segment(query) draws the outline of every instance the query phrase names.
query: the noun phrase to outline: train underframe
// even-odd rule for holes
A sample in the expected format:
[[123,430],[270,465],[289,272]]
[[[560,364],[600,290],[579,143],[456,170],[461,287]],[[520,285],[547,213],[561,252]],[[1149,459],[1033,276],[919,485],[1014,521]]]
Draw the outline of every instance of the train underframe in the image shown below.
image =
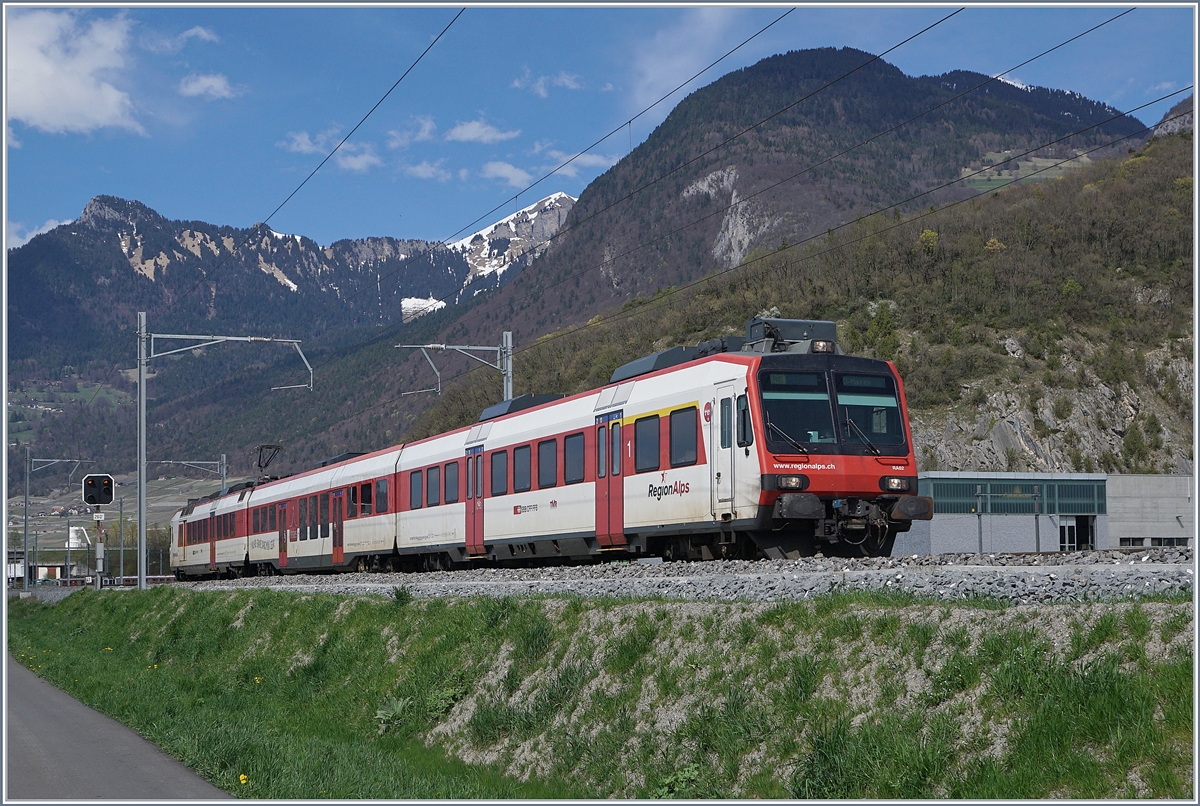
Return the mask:
[[282,570],[272,562],[250,563],[248,555],[241,564],[220,565],[216,571],[204,569],[199,573],[177,568],[176,578],[267,576],[283,573],[416,572],[459,570],[490,564],[534,566],[590,563],[608,559],[632,559],[657,556],[666,560],[767,559],[793,559],[810,556],[865,557],[890,556],[897,534],[910,530],[912,519],[932,516],[932,501],[914,496],[901,497],[822,499],[814,495],[780,495],[773,506],[761,506],[755,518],[660,527],[653,531],[626,535],[626,546],[603,547],[595,537],[571,536],[488,543],[484,554],[468,555],[463,546],[419,547],[403,551],[394,546],[389,553],[347,554],[343,565],[291,566]]

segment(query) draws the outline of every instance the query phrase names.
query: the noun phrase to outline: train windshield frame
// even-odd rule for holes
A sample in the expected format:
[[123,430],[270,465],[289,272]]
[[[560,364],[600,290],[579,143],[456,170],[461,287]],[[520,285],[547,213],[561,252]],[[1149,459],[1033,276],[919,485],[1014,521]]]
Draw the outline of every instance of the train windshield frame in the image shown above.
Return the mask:
[[844,445],[859,447],[873,453],[872,448],[884,455],[896,455],[897,450],[907,454],[907,435],[894,378],[889,375],[864,373],[833,372],[837,405],[837,420]]
[[760,403],[764,421],[767,450],[779,454],[874,454],[891,456],[907,454],[908,441],[895,380],[887,374],[782,368],[762,369],[758,374]]
[[795,453],[805,451],[816,453],[836,453],[838,437],[834,424],[827,372],[786,369],[770,369],[759,372],[759,393],[765,427],[764,437],[769,451],[776,453]]

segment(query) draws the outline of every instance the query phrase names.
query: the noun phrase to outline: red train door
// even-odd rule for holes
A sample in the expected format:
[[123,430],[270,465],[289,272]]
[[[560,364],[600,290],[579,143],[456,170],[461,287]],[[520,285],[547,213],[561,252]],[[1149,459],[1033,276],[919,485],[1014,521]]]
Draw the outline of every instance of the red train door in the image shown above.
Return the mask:
[[217,567],[216,564],[217,548],[218,522],[218,517],[210,514],[209,519],[208,527],[210,551],[209,558],[209,569],[215,571]]
[[483,446],[466,449],[466,549],[468,554],[481,554],[485,552],[484,543]]
[[287,542],[288,544],[287,510],[286,503],[279,503],[277,507],[278,547],[278,567],[285,568],[288,563]]
[[599,544],[603,547],[625,544],[623,528],[623,475],[621,471],[622,441],[621,410],[596,416],[597,473],[595,498],[596,532]]
[[332,560],[334,565],[341,565],[343,561],[343,553],[344,549],[343,536],[343,492],[339,490],[333,494],[332,507]]

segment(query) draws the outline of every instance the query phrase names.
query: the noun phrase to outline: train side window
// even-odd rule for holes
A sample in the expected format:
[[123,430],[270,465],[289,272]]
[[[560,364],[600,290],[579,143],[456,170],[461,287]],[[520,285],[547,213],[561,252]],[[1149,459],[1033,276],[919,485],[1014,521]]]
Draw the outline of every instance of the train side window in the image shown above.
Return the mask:
[[466,481],[467,485],[466,492],[466,496],[467,500],[473,500],[474,495],[473,476],[473,457],[468,456],[466,460]]
[[597,433],[597,478],[605,478],[607,469],[607,430],[605,426],[599,426]]
[[696,464],[698,455],[697,444],[698,412],[695,406],[671,412],[669,424],[670,430],[669,438],[670,446],[669,457],[671,466],[676,467],[692,465]]
[[658,414],[635,420],[635,473],[658,470],[660,465],[659,449],[660,437],[660,419]]
[[738,447],[747,447],[753,445],[753,430],[751,417],[748,403],[748,399],[746,395],[738,395],[737,400],[737,443]]
[[459,464],[456,460],[445,465],[444,480],[444,502],[447,504],[456,503],[459,499]]
[[267,510],[269,523],[268,528],[271,531],[277,531],[277,526],[276,507],[273,505],[269,505]]
[[531,448],[528,444],[514,449],[513,456],[513,492],[519,492],[529,491],[531,487]]
[[350,518],[356,517],[358,513],[358,497],[359,489],[358,485],[352,485],[348,487],[347,496],[347,517]]
[[585,477],[585,441],[583,432],[564,437],[564,483],[569,484],[582,482]]
[[380,479],[375,482],[375,510],[376,514],[384,514],[388,512],[388,479]]
[[494,451],[491,456],[491,494],[493,497],[507,494],[507,468],[508,454],[505,449],[504,451]]
[[557,440],[549,440],[538,443],[538,488],[547,488],[557,486]]
[[309,539],[314,540],[318,539],[320,535],[319,522],[318,495],[313,495],[309,497]]
[[252,533],[258,533],[260,530],[260,512],[257,508],[252,510]]
[[364,516],[372,514],[372,483],[368,482],[361,485],[360,505],[361,513]]
[[621,472],[622,452],[623,454],[621,436],[622,427],[620,422],[613,422],[611,426],[611,474],[614,476],[619,476]]
[[438,506],[440,502],[441,471],[439,466],[434,466],[427,469],[427,482],[426,499],[428,506]]
[[475,487],[478,498],[484,498],[483,477],[483,455],[480,453],[475,464]]
[[422,471],[418,470],[410,473],[410,509],[418,509],[422,507]]
[[323,538],[330,536],[330,493],[322,493],[320,496],[319,520],[320,524],[320,536]]
[[308,534],[307,505],[308,499],[302,496],[299,500],[299,539],[303,541],[308,540]]
[[727,449],[732,447],[733,431],[733,402],[732,398],[721,398],[720,403],[720,448]]

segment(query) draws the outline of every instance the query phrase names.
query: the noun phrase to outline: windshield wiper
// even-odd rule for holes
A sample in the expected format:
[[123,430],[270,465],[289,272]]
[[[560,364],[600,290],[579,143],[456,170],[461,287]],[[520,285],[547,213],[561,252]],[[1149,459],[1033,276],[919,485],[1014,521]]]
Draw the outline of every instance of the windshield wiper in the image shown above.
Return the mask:
[[845,421],[851,426],[864,442],[866,446],[874,455],[879,456],[881,455],[880,450],[875,446],[873,444],[862,430],[852,418],[848,414]]
[[809,452],[803,445],[794,439],[779,427],[774,424],[764,412],[764,417],[767,427],[782,436],[787,442],[807,456]]

